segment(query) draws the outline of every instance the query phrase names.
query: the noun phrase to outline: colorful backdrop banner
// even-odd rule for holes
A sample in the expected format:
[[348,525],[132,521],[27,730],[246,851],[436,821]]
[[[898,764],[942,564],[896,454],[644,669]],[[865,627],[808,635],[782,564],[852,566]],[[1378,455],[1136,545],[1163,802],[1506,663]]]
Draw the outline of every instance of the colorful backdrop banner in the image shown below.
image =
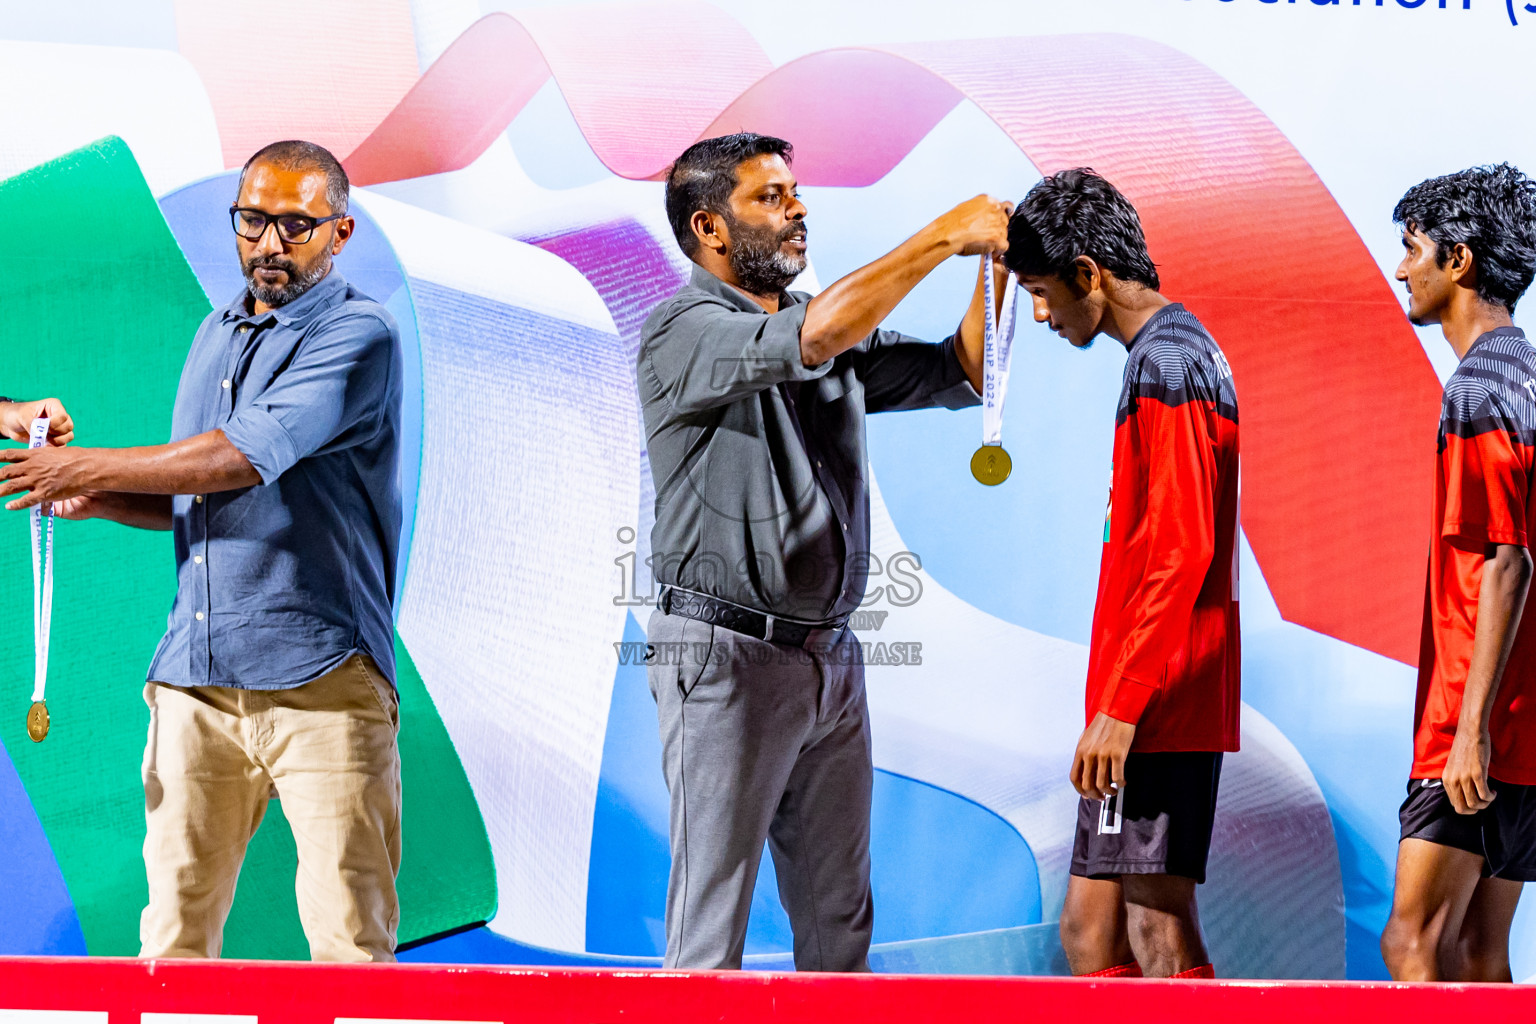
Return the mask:
[[[960,0],[944,5],[823,0],[546,4],[475,0],[61,1],[44,9],[0,4],[0,202],[4,392],[62,398],[87,446],[163,442],[181,363],[200,318],[242,288],[226,213],[244,159],[265,142],[303,136],[333,149],[352,175],[358,231],[337,266],[400,321],[406,353],[403,570],[397,598],[405,801],[403,959],[584,966],[659,964],[667,867],[667,801],[643,656],[655,585],[648,566],[654,503],[633,379],[640,323],[688,273],[663,214],[660,174],[695,139],[746,128],[790,139],[812,230],[807,291],[871,261],[951,205],[982,191],[1017,200],[1042,173],[1088,164],[1136,202],[1168,295],[1201,316],[1230,358],[1243,407],[1243,752],[1228,758],[1202,916],[1219,970],[1231,977],[1377,978],[1409,743],[1440,384],[1455,362],[1439,334],[1408,326],[1392,274],[1400,248],[1390,211],[1404,189],[1428,175],[1503,159],[1536,173],[1536,137],[1523,106],[1536,13],[1506,0],[1363,4],[1194,0]],[[871,588],[853,623],[865,646],[877,773],[873,827],[876,970],[911,973],[1064,974],[1055,928],[1065,889],[1076,798],[1065,777],[1078,733],[1122,349],[1106,342],[1081,353],[1029,322],[1018,325],[1004,442],[1016,468],[1003,487],[980,488],[966,470],[981,413],[920,412],[870,418]],[[133,954],[142,900],[142,680],[173,593],[170,539],[98,523],[59,523],[49,741],[25,738],[27,649],[0,657],[0,880],[0,953]],[[278,805],[252,845],[227,935],[230,955],[303,957],[293,898],[294,853]],[[968,298],[973,262],[944,265],[895,310],[888,325],[935,340],[951,333]],[[790,932],[765,858],[747,941],[748,966],[787,968]],[[1433,67],[1477,67],[1475,103],[1423,83],[1404,103],[1405,52]],[[0,574],[24,588],[26,518],[0,514]],[[1536,911],[1517,916],[1512,951],[1516,978],[1536,976]]]

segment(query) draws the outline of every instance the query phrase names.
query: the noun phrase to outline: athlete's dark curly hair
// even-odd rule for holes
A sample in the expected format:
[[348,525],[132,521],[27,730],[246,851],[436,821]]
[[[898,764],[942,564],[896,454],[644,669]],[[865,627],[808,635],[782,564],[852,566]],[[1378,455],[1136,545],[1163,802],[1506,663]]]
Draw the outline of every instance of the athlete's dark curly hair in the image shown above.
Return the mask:
[[728,216],[728,199],[738,184],[737,167],[751,158],[767,154],[780,155],[788,165],[793,162],[793,146],[783,139],[751,132],[740,133],[702,140],[689,147],[669,169],[665,189],[665,206],[669,222],[675,237],[684,254],[691,258],[700,246],[690,224],[693,214],[700,210]]
[[1029,276],[1055,275],[1068,280],[1074,273],[1074,261],[1080,256],[1087,256],[1122,280],[1135,281],[1155,290],[1160,287],[1159,275],[1148,253],[1144,234],[1136,209],[1110,182],[1087,167],[1060,171],[1037,182],[1010,217],[1005,264],[1016,273]]
[[1420,231],[1438,244],[1437,261],[1443,267],[1458,243],[1466,246],[1473,254],[1477,271],[1476,284],[1479,297],[1512,311],[1536,276],[1536,183],[1507,162],[1492,166],[1475,167],[1427,180],[1408,190],[1393,210],[1394,223],[1410,231]]

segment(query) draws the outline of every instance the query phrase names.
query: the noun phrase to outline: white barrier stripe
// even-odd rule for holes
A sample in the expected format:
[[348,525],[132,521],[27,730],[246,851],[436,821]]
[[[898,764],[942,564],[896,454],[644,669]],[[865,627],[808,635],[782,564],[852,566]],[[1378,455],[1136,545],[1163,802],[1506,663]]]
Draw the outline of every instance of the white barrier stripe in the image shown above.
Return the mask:
[[258,1016],[252,1015],[161,1013],[143,1013],[140,1018],[141,1024],[258,1024]]
[[108,1012],[82,1011],[26,1010],[0,1009],[0,1024],[108,1024]]

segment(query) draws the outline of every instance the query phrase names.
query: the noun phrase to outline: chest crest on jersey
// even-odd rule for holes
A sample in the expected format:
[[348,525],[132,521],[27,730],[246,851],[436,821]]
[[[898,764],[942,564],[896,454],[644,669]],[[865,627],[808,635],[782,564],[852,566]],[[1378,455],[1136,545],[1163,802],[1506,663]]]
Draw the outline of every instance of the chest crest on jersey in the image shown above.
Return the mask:
[[1113,471],[1106,506],[1104,521],[1103,542],[1107,544],[1110,540],[1111,532],[1111,522],[1113,502]]

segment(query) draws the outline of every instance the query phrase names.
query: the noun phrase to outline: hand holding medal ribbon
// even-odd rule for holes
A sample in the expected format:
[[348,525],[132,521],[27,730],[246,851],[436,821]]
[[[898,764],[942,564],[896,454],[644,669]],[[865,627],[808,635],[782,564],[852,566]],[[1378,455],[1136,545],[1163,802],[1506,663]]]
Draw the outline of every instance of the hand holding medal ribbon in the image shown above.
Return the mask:
[[1002,418],[1009,378],[1017,298],[1016,280],[1012,274],[1008,275],[1000,311],[995,300],[994,259],[993,255],[983,255],[983,264],[985,317],[984,324],[983,389],[983,442],[971,458],[971,472],[980,483],[990,486],[1001,484],[1011,474],[1011,459],[1001,444]]
[[[45,702],[45,697],[53,592],[53,512],[51,503],[45,502],[30,508],[31,559],[33,571],[34,689],[27,717],[27,733],[34,742],[41,742],[49,731],[49,717]],[[41,448],[48,444],[49,418],[40,416],[31,423],[29,448]]]

